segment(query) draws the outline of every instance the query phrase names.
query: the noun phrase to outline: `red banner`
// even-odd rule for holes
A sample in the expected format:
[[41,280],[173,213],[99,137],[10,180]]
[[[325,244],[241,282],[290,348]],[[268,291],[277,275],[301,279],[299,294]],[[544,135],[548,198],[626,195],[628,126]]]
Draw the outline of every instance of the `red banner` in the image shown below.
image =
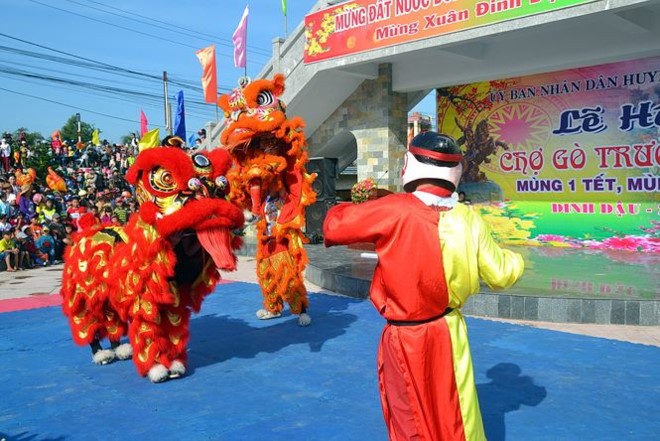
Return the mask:
[[486,1],[470,0],[354,0],[318,11],[305,17],[305,28],[306,40],[304,60],[307,63],[409,42],[418,40],[560,9],[590,2],[595,0],[490,0]]

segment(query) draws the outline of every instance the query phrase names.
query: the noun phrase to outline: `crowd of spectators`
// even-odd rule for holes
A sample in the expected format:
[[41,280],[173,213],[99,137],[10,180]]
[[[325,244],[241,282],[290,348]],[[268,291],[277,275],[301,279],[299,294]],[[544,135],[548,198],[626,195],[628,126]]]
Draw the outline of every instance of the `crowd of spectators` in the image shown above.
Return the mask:
[[[84,213],[92,213],[101,222],[108,225],[120,225],[125,223],[131,213],[138,209],[133,189],[123,177],[135,158],[137,145],[111,145],[105,142],[100,146],[89,146],[70,148],[67,143],[57,144],[48,153],[50,165],[58,178],[62,178],[66,185],[66,191],[55,191],[48,186],[47,176],[38,176],[30,183],[19,184],[21,176],[29,173],[28,168],[32,153],[30,147],[20,140],[10,153],[4,153],[0,162],[0,235],[0,270],[17,271],[60,263],[66,246],[71,243],[71,234],[78,229],[78,221]],[[3,137],[2,148],[8,144]]]

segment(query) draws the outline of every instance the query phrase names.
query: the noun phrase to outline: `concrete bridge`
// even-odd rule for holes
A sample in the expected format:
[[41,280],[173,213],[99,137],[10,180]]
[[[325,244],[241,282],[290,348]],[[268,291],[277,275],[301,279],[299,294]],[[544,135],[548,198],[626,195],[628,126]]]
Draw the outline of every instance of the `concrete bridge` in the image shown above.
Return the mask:
[[[284,73],[287,78],[284,100],[287,104],[287,114],[301,116],[305,118],[310,157],[337,157],[340,171],[356,160],[358,179],[369,177],[379,178],[388,171],[378,185],[397,190],[406,140],[407,113],[435,88],[586,66],[656,55],[660,54],[660,0],[595,0],[582,5],[347,56],[309,64],[303,62],[305,40],[304,22],[299,24],[287,39],[277,38],[273,40],[273,56],[257,78],[270,78],[275,73]],[[341,2],[336,0],[320,0],[311,8],[310,13]],[[217,145],[221,127],[209,127],[211,145]]]

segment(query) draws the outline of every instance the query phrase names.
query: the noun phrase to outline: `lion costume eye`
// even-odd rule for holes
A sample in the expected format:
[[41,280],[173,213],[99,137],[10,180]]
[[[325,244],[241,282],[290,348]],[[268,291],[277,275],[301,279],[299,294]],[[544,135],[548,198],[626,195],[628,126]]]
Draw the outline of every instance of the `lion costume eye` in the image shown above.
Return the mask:
[[194,154],[192,158],[194,165],[201,168],[206,168],[210,167],[211,164],[209,160],[205,155],[201,154]]
[[258,106],[269,106],[273,104],[274,100],[274,98],[271,92],[267,90],[264,90],[259,93],[257,97],[257,102]]
[[177,186],[177,183],[173,175],[169,170],[159,167],[157,167],[150,172],[150,183],[153,189],[157,191],[166,192],[170,192],[176,190]]

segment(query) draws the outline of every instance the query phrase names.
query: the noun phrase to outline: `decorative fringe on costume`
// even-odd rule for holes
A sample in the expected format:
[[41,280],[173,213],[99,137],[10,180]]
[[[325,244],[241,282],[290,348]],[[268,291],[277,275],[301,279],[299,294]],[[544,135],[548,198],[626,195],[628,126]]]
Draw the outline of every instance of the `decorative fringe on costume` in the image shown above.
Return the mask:
[[[257,275],[264,299],[264,306],[271,314],[280,314],[284,301],[289,304],[292,312],[297,315],[306,310],[309,303],[302,275],[308,260],[303,244],[308,241],[302,232],[305,221],[305,208],[315,202],[316,196],[311,186],[316,176],[307,174],[305,168],[308,158],[302,119],[298,117],[287,119],[284,110],[284,105],[278,98],[284,91],[284,76],[278,73],[272,80],[258,80],[251,83],[242,81],[239,88],[219,98],[218,103],[230,120],[220,139],[234,159],[234,166],[227,175],[231,185],[230,200],[261,218],[256,224],[257,244]],[[270,93],[273,100],[265,100],[267,104],[259,104],[258,97]],[[274,200],[279,201],[281,205],[275,208],[266,206]]]
[[[155,148],[141,153],[127,175],[130,183],[137,186],[141,205],[125,227],[101,227],[91,214],[80,219],[81,231],[73,236],[74,243],[66,251],[62,290],[64,314],[68,317],[75,343],[83,345],[108,337],[114,343],[127,333],[133,350],[133,360],[139,374],[156,382],[185,373],[190,316],[192,312],[199,312],[203,299],[212,292],[220,277],[217,269],[236,269],[236,257],[233,251],[241,246],[240,238],[233,237],[231,231],[242,226],[244,222],[242,211],[221,197],[211,198],[190,191],[188,183],[195,177],[206,186],[204,195],[216,190],[211,184],[228,170],[231,160],[225,151],[208,156],[212,165],[201,174],[193,168],[191,158],[182,150],[171,148]],[[192,244],[193,275],[179,274],[177,264],[177,244],[185,240],[198,240],[204,236],[203,251]],[[161,178],[163,188],[156,188]],[[198,259],[201,267],[195,267]]]

